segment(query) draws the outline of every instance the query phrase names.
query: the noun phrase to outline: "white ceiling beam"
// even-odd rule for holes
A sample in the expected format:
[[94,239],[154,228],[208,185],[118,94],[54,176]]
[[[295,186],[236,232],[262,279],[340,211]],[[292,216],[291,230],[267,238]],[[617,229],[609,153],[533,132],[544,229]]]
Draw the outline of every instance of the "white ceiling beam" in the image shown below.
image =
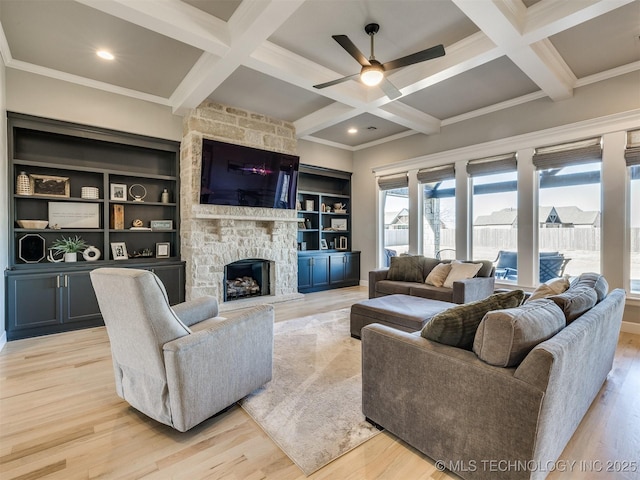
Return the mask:
[[401,102],[391,102],[378,109],[376,115],[398,124],[402,125],[414,131],[428,135],[439,133],[441,124],[440,120],[422,112]]
[[270,0],[244,0],[229,20],[228,25],[230,36],[229,43],[230,49],[216,62],[211,62],[208,70],[200,68],[200,75],[187,75],[172,97],[174,112],[181,113],[196,107],[204,100],[219,86],[240,66],[244,64],[253,52],[264,42],[303,4],[305,0],[290,0],[286,1]]
[[576,78],[552,45],[548,41],[531,45],[523,38],[522,32],[524,20],[516,16],[510,0],[452,0],[456,5],[472,21],[535,83],[553,100],[561,100],[571,97]]
[[636,0],[582,0],[578,1],[556,0],[542,0],[528,9],[524,26],[522,30],[523,40],[530,44],[544,39],[619,8]]
[[298,137],[303,137],[334,125],[364,113],[364,109],[354,107],[336,102],[314,112],[293,122]]
[[181,42],[211,53],[221,56],[228,52],[229,36],[227,23],[188,4],[177,0],[76,0],[77,2]]

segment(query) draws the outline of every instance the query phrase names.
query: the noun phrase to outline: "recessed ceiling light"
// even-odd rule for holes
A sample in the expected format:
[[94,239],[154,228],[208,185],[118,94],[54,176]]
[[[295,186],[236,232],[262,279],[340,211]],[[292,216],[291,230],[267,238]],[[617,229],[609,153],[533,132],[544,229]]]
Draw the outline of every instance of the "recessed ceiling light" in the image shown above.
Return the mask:
[[95,53],[101,58],[107,60],[114,60],[114,55],[109,52],[105,50],[99,50]]
[[348,129],[348,133],[353,134],[357,133],[358,131],[358,129],[354,127],[352,127]]

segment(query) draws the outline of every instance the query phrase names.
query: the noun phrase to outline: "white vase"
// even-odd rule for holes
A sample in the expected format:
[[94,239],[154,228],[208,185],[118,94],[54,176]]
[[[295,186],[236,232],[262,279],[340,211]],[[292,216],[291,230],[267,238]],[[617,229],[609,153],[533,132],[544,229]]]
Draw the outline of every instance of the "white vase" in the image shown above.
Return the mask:
[[64,261],[67,262],[76,262],[77,260],[77,253],[75,252],[71,252],[73,253],[65,253],[64,256]]

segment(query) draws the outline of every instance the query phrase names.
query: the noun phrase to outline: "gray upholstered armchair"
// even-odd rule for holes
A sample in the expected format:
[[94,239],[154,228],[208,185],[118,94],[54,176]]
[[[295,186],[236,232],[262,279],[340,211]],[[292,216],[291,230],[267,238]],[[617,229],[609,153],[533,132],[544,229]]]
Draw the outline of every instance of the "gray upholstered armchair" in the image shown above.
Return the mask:
[[170,307],[162,282],[151,271],[120,268],[99,268],[91,272],[91,279],[110,340],[117,394],[137,410],[158,421],[184,432],[222,410],[271,380],[272,370],[274,313],[272,306],[261,306],[230,313],[218,318],[218,304],[215,298],[205,297]]

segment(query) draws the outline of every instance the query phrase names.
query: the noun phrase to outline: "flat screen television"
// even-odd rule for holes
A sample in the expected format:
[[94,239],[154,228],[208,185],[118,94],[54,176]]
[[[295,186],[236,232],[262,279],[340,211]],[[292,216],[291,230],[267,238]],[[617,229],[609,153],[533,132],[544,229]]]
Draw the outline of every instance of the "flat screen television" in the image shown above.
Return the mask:
[[200,204],[207,204],[258,207],[282,209],[295,209],[296,202],[299,161],[298,156],[264,150],[207,139],[203,139],[200,197]]

